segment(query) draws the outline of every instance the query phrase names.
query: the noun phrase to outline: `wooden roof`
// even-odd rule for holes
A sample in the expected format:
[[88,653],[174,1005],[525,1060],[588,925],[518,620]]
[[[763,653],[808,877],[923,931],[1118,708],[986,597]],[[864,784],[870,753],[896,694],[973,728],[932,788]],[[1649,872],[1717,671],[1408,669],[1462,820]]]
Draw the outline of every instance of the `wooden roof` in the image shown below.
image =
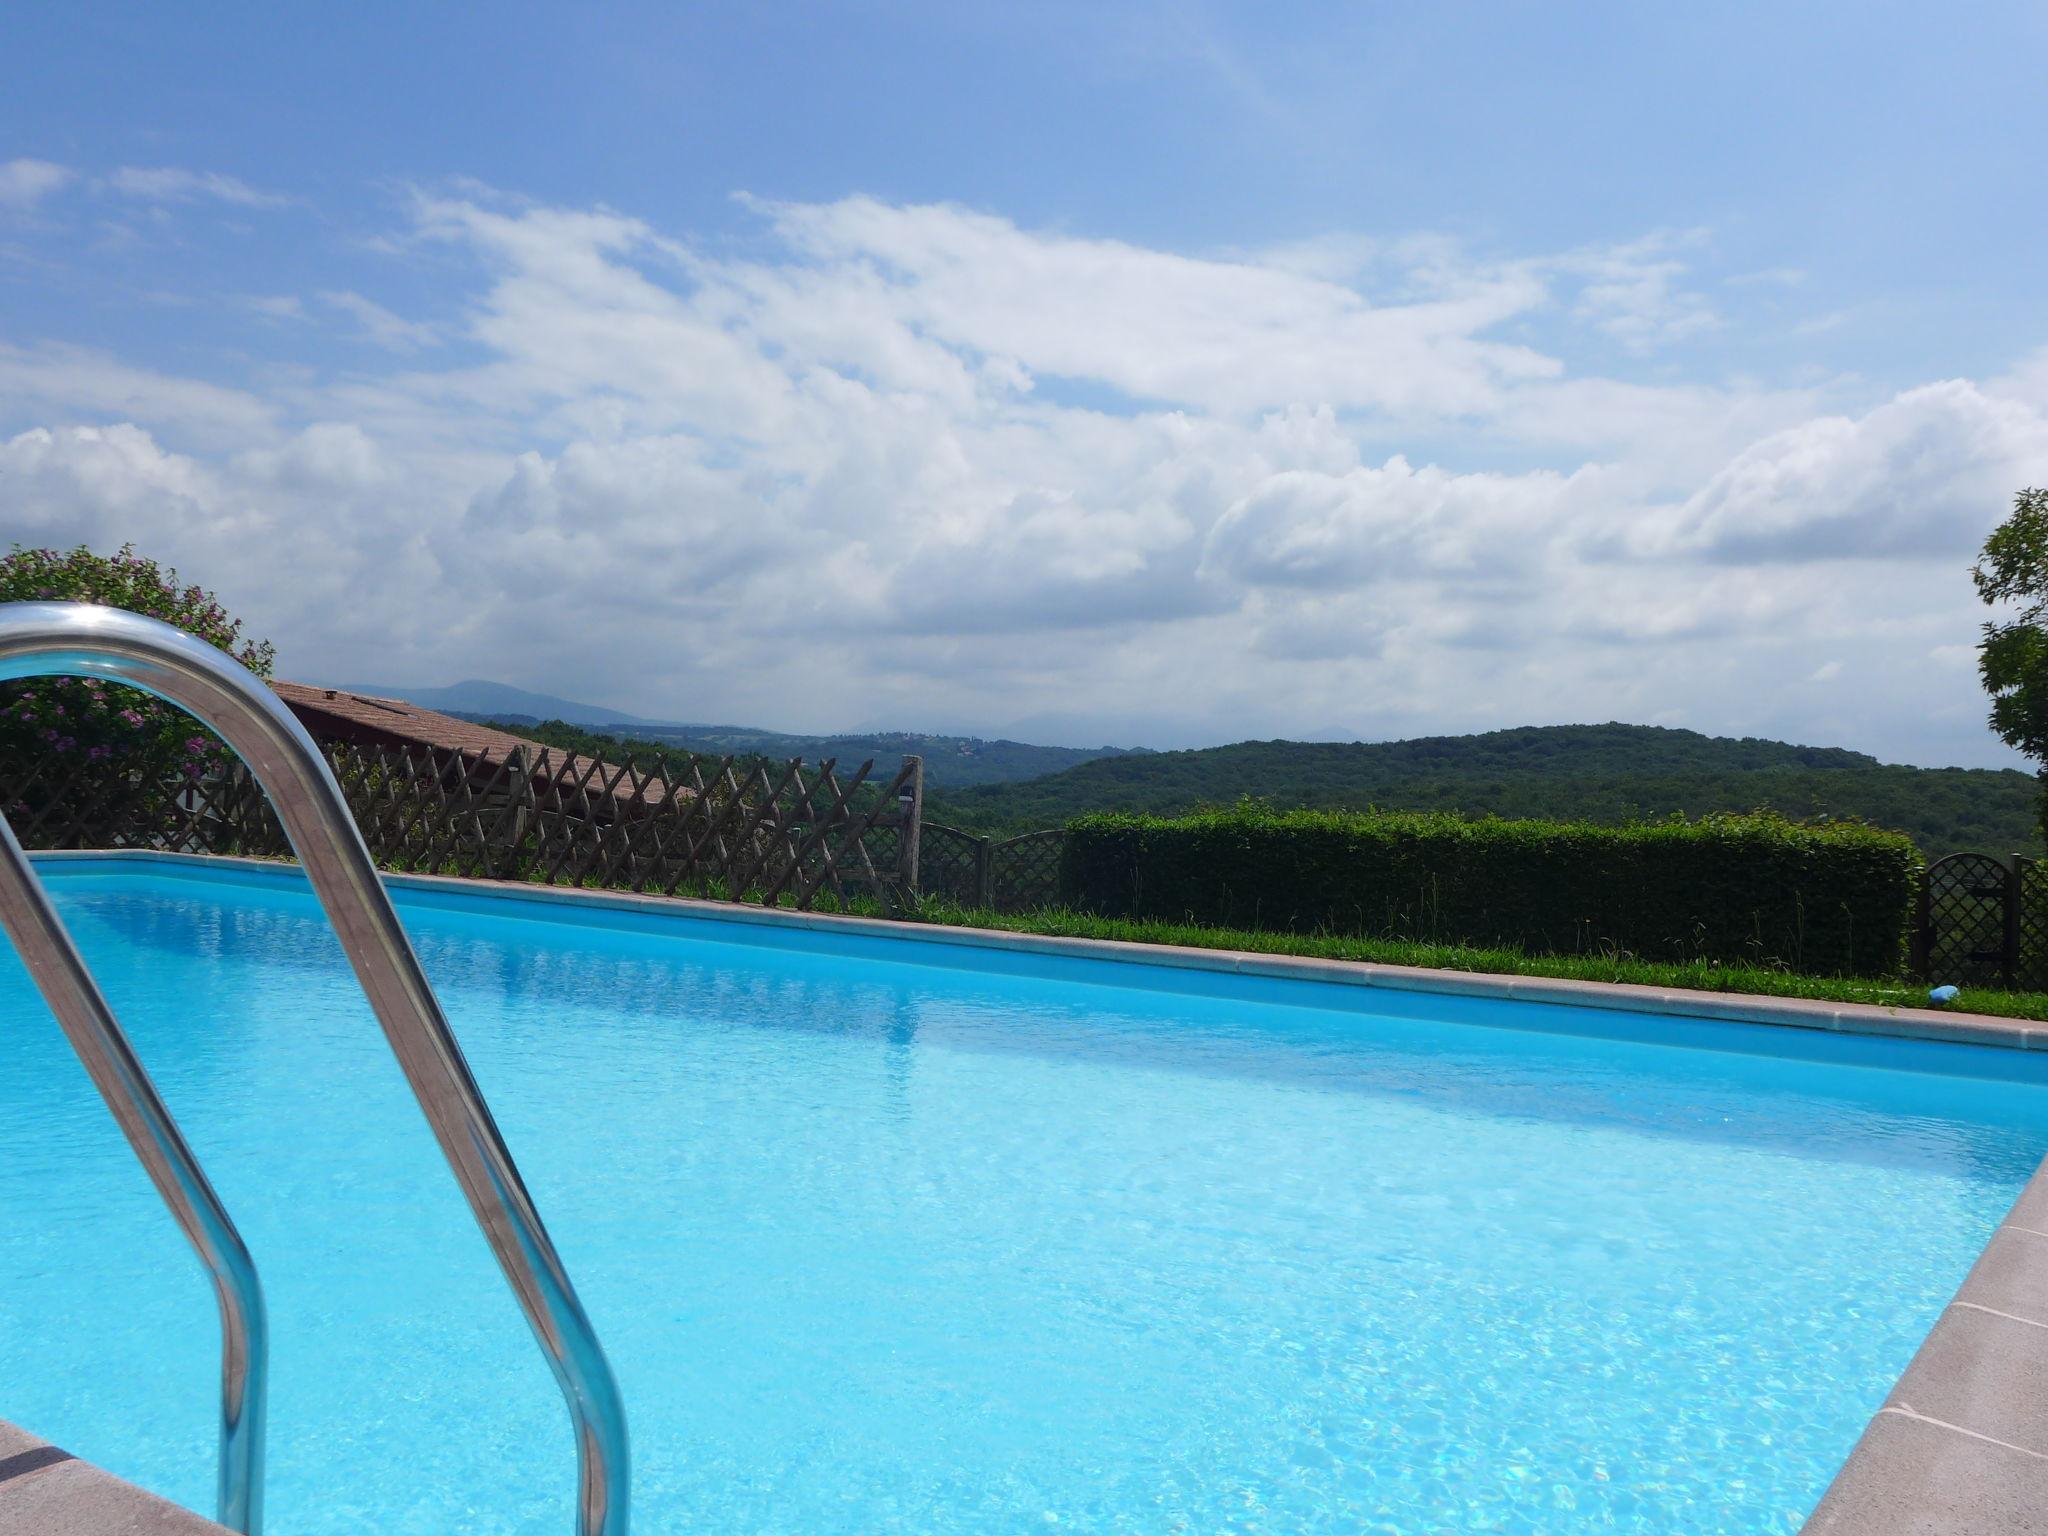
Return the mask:
[[535,743],[507,732],[433,711],[401,700],[274,680],[269,684],[317,740],[336,740],[368,745],[431,747],[501,760],[512,750],[536,748]]
[[601,804],[607,802],[621,815],[676,800],[693,799],[694,790],[679,784],[670,788],[591,757],[548,748],[508,732],[424,708],[403,700],[271,679],[270,685],[317,741],[394,748],[430,748],[461,754],[473,774],[488,778],[513,751],[525,751],[528,768],[567,787],[578,787]]

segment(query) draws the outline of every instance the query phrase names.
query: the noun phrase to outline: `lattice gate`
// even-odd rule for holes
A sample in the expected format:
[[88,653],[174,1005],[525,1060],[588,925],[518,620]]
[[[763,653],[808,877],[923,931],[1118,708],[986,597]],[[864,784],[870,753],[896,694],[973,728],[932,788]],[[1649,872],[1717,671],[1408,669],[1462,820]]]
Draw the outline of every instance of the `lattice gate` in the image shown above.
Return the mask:
[[1022,911],[1056,904],[1059,894],[1059,867],[1064,831],[1057,828],[1023,834],[994,844],[990,852],[990,905],[1000,911]]
[[1059,859],[1065,831],[1056,827],[997,841],[939,823],[924,822],[919,870],[921,891],[969,906],[1013,913],[1054,905],[1059,899]]
[[1989,854],[1961,853],[1937,859],[1926,869],[1915,964],[1925,978],[1942,983],[2012,986],[2026,984],[2026,972],[2039,968],[2043,947],[2039,933],[2027,956],[2026,934],[2043,927],[2040,904],[2022,899],[2040,888],[2032,860],[2016,858],[2009,863]]

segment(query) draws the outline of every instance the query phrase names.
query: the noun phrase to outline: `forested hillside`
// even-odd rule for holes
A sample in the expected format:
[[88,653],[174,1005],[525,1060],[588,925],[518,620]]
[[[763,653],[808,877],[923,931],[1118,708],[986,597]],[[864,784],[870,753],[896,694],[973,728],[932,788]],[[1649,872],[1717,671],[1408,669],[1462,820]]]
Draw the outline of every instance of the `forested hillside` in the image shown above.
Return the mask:
[[603,733],[572,725],[498,716],[498,724],[550,744],[603,755],[683,749],[769,759],[836,757],[846,766],[874,756],[878,775],[892,774],[906,751],[927,756],[927,817],[967,829],[1000,834],[1060,825],[1075,815],[1108,809],[1171,814],[1254,796],[1278,808],[1405,809],[1602,821],[1768,808],[1796,817],[1857,818],[1907,833],[1930,856],[1964,850],[2040,854],[2037,778],[2014,770],[1932,769],[1887,764],[1853,751],[1622,724],[1518,728],[1482,734],[1380,743],[1246,742],[1203,750],[1104,755],[1034,778],[989,783],[991,772],[1022,772],[1037,753],[1071,760],[1090,756],[1082,750],[905,734],[811,738],[736,728],[709,728],[683,742],[647,731]]
[[1971,848],[2001,853],[2040,851],[2036,778],[2011,770],[1930,769],[1893,765],[1844,749],[1803,747],[1754,738],[1714,738],[1686,730],[1610,724],[1522,728],[1475,735],[1363,744],[1248,742],[1208,749],[1098,760],[1034,780],[931,795],[930,817],[981,830],[1009,831],[1056,825],[1084,811],[1125,810],[1172,813],[1253,795],[1281,808],[1397,808],[1602,820],[1770,808],[1795,817],[1855,817],[1906,832],[1930,855]]

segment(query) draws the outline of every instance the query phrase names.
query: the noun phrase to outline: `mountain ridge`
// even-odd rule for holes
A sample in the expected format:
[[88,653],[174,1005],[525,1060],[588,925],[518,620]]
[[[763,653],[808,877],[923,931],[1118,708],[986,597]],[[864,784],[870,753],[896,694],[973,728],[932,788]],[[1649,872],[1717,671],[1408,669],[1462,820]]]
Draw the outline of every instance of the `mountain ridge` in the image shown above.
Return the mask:
[[1086,811],[1118,810],[1170,814],[1250,796],[1283,808],[1448,810],[1471,814],[1619,821],[1642,817],[1767,809],[1796,817],[1858,818],[1908,833],[1930,855],[1970,849],[2040,854],[2038,778],[2013,769],[1924,768],[1892,764],[1850,749],[1804,746],[1761,738],[1712,737],[1689,729],[1609,724],[1546,726],[1378,743],[1241,742],[1221,747],[1092,761],[1038,779],[945,792],[929,801],[932,818],[979,830],[1008,831],[1055,825]]
[[927,788],[954,789],[1038,777],[1107,755],[1143,754],[1147,749],[1053,747],[1010,740],[913,732],[884,732],[813,736],[746,727],[687,724],[636,726],[622,721],[582,727],[562,720],[538,720],[526,715],[447,710],[455,716],[530,735],[546,744],[595,753],[633,746],[714,756],[800,758],[813,762],[834,758],[843,768],[873,758],[878,776],[894,775],[906,755],[923,757]]
[[[477,679],[440,689],[361,688],[546,736],[545,720],[564,722],[560,746],[593,732],[662,749],[856,763],[872,756],[878,773],[893,773],[905,752],[926,757],[928,816],[975,831],[1004,834],[1052,826],[1089,811],[1120,810],[1169,814],[1253,796],[1281,808],[1362,809],[1368,807],[1612,821],[1668,815],[1771,809],[1796,818],[1855,818],[1904,831],[1930,856],[1964,849],[2040,856],[2039,780],[2017,769],[1930,768],[1888,763],[1860,751],[1616,722],[1528,727],[1381,742],[1249,741],[1178,751],[1043,746],[1014,740],[913,732],[792,733],[743,726],[654,721]],[[506,708],[470,709],[450,697],[567,706],[581,717]]]
[[580,725],[618,724],[641,728],[673,724],[602,706],[588,704],[486,679],[470,679],[447,685],[396,686],[347,683],[330,685],[348,692],[377,697],[401,699],[426,708],[467,718],[523,716],[533,720],[557,719]]

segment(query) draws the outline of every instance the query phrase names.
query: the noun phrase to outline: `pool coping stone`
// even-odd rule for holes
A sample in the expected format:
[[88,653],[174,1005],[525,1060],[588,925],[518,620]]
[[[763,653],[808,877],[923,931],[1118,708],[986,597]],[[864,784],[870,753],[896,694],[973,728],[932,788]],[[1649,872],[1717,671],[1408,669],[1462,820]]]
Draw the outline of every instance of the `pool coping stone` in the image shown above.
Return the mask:
[[0,1536],[227,1536],[225,1528],[100,1469],[0,1419]]
[[1804,1528],[1802,1536],[2027,1536],[2048,1531],[2048,1160],[2035,1172],[1852,1451]]

